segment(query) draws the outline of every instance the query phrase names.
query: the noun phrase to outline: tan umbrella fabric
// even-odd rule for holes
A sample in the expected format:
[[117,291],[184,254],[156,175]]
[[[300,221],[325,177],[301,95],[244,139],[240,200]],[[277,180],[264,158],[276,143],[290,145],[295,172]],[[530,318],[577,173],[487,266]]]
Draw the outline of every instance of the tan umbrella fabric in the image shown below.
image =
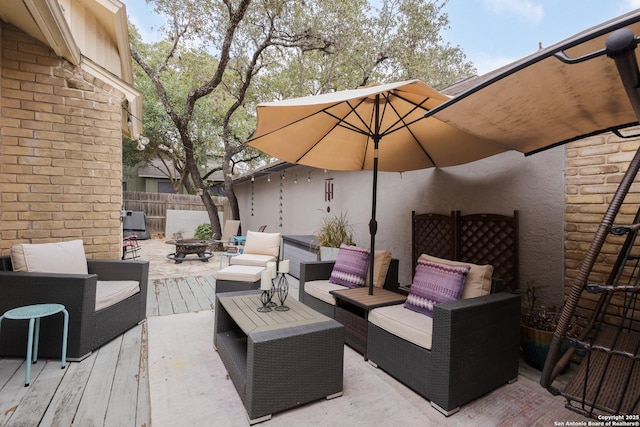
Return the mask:
[[[638,68],[638,36],[640,32],[640,9],[585,31],[488,76],[428,113],[429,119],[435,118],[477,136],[491,139],[507,148],[527,153],[534,153],[552,146],[613,130],[620,136],[631,136],[633,130],[618,131],[631,126],[636,126],[640,117],[640,72]],[[561,353],[561,344],[590,275],[624,199],[640,170],[640,149],[635,154],[623,176],[589,248],[565,300],[541,377],[541,386],[551,389],[553,380],[565,365],[557,361]],[[581,411],[592,411],[594,407],[608,413],[604,390],[582,401]],[[584,378],[585,397],[588,381],[594,387],[598,380],[593,376]],[[612,367],[606,374],[613,379],[617,369]],[[585,61],[567,61],[567,58],[581,58]]]
[[475,137],[437,120],[424,120],[424,113],[450,99],[417,79],[319,95],[261,104],[257,107],[258,121],[257,129],[247,143],[251,146],[279,159],[292,163],[333,170],[373,170],[373,138],[376,133],[375,120],[375,96],[379,95],[379,169],[385,171],[407,171],[437,166],[441,167],[468,163],[506,150],[485,139]]
[[490,139],[508,149],[529,153],[616,128],[637,124],[637,119],[623,86],[614,61],[604,54],[577,64],[566,64],[554,55],[560,51],[571,59],[603,50],[607,39],[614,30],[627,27],[631,29],[636,35],[640,34],[640,9],[583,32],[472,82],[472,86],[430,113],[435,118],[479,137]]
[[[401,82],[371,86],[363,88],[262,104],[257,107],[258,121],[257,129],[247,143],[251,146],[279,159],[292,163],[333,170],[373,170],[372,218],[369,224],[371,239],[370,277],[373,277],[376,228],[377,171],[406,171],[438,166],[442,167],[466,163],[502,152],[504,148],[484,139],[475,137],[435,119],[425,120],[425,113],[446,101],[447,97],[418,80]],[[371,280],[368,294],[373,295],[373,285]]]

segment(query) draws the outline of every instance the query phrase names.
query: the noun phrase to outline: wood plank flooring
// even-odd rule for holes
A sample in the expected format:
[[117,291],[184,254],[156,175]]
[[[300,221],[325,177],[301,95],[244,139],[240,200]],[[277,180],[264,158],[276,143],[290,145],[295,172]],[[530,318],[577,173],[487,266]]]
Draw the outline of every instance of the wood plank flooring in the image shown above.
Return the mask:
[[[148,376],[146,323],[142,323],[98,349],[83,361],[67,363],[66,369],[61,369],[60,360],[40,360],[32,366],[30,387],[24,387],[24,360],[13,358],[0,358],[0,426],[115,426],[151,426]],[[211,310],[215,302],[215,280],[213,276],[151,280],[147,300],[147,316],[156,316],[205,310]]]

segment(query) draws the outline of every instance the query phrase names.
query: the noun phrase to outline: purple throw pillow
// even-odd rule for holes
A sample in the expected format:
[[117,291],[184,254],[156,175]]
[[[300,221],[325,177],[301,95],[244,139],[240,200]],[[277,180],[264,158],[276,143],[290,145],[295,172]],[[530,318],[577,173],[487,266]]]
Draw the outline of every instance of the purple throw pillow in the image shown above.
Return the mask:
[[353,288],[364,286],[367,269],[369,263],[370,249],[361,248],[342,244],[339,249],[336,261],[330,277],[329,282]]
[[435,304],[457,300],[461,298],[466,275],[469,270],[469,266],[453,266],[426,261],[419,259],[416,267],[416,271],[413,282],[410,289],[410,293],[403,307],[433,317],[433,307]]

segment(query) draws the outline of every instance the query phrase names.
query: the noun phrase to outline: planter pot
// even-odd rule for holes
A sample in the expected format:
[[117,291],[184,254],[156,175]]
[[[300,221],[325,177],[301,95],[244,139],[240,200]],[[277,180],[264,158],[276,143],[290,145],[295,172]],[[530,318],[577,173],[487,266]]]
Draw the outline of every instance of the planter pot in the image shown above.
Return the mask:
[[320,260],[323,261],[332,261],[330,260],[336,261],[339,249],[340,248],[320,246]]
[[545,331],[522,325],[521,326],[521,345],[523,352],[523,356],[526,362],[533,367],[539,370],[543,369],[545,362],[553,337],[554,332]]

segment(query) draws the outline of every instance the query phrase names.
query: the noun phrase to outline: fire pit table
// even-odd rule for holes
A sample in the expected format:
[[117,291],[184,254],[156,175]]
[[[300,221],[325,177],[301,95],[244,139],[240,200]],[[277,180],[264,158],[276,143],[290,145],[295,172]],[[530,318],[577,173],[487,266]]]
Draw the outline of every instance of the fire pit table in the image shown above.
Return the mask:
[[[169,240],[164,243],[175,245],[175,253],[166,255],[168,259],[174,260],[176,264],[178,264],[184,261],[197,261],[208,262],[208,260],[214,256],[212,252],[208,250],[213,244],[214,241],[198,239],[185,239],[181,240]],[[197,254],[198,258],[187,258],[185,257],[190,254]]]

